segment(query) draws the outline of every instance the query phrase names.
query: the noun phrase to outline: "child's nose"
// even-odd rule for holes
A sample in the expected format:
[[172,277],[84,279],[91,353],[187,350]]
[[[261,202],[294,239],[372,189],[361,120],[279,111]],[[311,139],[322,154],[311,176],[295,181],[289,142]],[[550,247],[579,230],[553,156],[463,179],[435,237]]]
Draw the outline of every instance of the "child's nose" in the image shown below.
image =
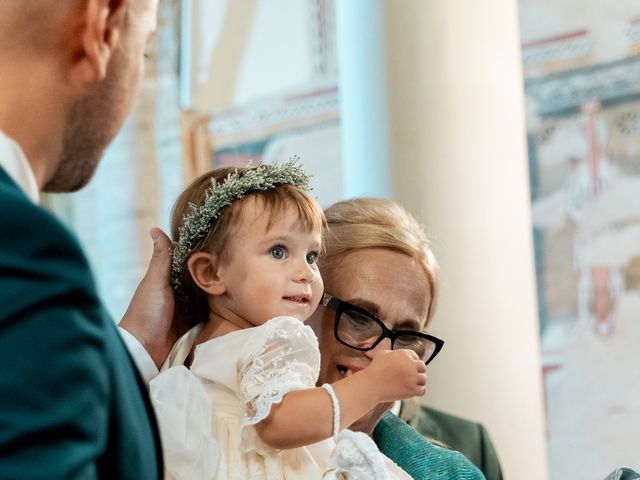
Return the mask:
[[308,283],[313,279],[314,273],[312,266],[307,262],[306,257],[303,260],[296,262],[296,269],[294,274],[296,281]]

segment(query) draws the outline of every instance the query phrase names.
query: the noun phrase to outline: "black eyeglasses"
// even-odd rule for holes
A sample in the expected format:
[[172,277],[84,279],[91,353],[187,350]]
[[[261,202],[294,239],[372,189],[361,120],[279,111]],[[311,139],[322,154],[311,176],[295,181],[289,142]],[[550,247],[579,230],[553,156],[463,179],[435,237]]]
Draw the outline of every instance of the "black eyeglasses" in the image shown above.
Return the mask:
[[367,351],[373,349],[385,338],[389,338],[391,342],[391,349],[409,349],[414,351],[427,365],[433,360],[443,347],[444,341],[427,333],[410,330],[392,330],[387,328],[382,321],[366,310],[362,308],[340,300],[326,293],[323,296],[321,304],[325,307],[335,311],[334,334],[336,339],[344,345],[362,351]]

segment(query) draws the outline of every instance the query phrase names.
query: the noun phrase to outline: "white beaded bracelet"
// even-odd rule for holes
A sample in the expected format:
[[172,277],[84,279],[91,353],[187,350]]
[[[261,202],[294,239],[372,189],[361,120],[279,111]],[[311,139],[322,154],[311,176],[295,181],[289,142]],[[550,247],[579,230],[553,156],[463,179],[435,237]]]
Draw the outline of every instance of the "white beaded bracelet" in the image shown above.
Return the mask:
[[340,406],[336,395],[333,388],[330,384],[325,383],[321,386],[327,391],[331,399],[333,408],[333,438],[336,442],[340,429]]

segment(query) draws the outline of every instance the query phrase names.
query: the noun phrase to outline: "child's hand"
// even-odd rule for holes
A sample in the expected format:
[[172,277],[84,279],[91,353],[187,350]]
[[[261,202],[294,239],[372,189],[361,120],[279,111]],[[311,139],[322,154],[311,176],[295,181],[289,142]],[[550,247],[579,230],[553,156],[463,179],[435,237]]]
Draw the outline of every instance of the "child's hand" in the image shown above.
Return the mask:
[[371,364],[364,371],[370,374],[374,387],[379,393],[381,402],[391,402],[425,394],[427,381],[426,374],[426,364],[420,360],[417,354],[411,350],[406,349],[374,351],[369,354],[373,359]]

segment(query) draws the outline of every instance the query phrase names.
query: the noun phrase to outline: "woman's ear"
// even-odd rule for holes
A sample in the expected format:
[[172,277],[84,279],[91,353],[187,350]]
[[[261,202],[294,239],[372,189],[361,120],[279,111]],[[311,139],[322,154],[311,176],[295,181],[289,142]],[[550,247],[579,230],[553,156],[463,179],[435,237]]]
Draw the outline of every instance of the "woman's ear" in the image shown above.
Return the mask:
[[190,257],[187,263],[189,272],[196,285],[206,293],[212,295],[223,295],[226,291],[226,287],[220,275],[220,261],[217,255],[205,252],[197,252]]

